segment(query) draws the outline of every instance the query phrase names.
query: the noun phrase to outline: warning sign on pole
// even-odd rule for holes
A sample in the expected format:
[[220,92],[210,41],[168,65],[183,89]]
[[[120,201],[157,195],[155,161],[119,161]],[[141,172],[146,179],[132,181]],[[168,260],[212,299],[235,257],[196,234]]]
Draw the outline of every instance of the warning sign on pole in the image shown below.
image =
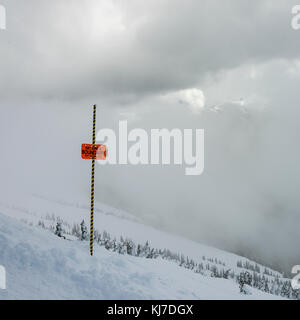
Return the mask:
[[92,144],[82,144],[81,153],[82,159],[87,159],[92,160],[91,183],[91,210],[90,233],[90,253],[93,257],[93,252],[94,230],[94,207],[95,175],[95,160],[105,160],[106,156],[107,150],[105,145],[95,145],[96,139],[96,104],[93,107],[93,127],[92,140]]
[[107,151],[106,152],[106,147],[105,145],[95,144],[97,145],[87,144],[82,144],[82,145],[81,153],[82,159],[97,160],[105,160]]

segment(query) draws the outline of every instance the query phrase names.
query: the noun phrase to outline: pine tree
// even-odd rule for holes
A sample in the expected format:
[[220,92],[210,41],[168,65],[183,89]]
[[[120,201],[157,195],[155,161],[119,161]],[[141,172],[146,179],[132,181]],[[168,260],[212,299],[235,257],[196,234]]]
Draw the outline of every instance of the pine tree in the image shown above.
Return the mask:
[[106,250],[110,250],[112,247],[111,241],[110,240],[106,238],[104,242],[104,246]]
[[266,279],[265,282],[264,291],[268,293],[270,292],[268,284],[268,282]]
[[57,222],[55,233],[55,235],[57,235],[59,237],[63,237],[62,232],[62,226],[61,222]]
[[265,283],[264,284],[264,279],[259,276],[258,279],[257,287],[259,290],[263,290]]
[[252,286],[252,278],[253,278],[251,274],[249,272],[245,272],[245,283],[250,286]]
[[137,247],[136,255],[139,257],[142,255],[142,247],[139,243]]
[[280,293],[282,297],[286,297],[289,298],[290,296],[290,291],[291,287],[290,282],[286,281],[286,283],[285,281],[281,288],[281,293]]
[[149,243],[147,240],[146,243],[143,249],[144,255],[147,259],[148,258],[150,254],[150,248]]
[[275,283],[273,279],[271,283],[272,283],[272,284],[271,288],[269,292],[272,294],[275,294]]
[[81,225],[81,238],[79,239],[84,240],[88,240],[88,237],[87,228],[85,224],[84,220],[83,220],[80,225]]
[[219,277],[218,270],[216,266],[214,265],[213,264],[212,268],[211,272],[212,270],[211,276],[217,278]]
[[115,237],[112,242],[112,249],[114,252],[117,251],[117,241]]
[[180,266],[184,266],[186,262],[185,259],[184,255],[182,254],[181,253],[180,260]]
[[130,240],[126,240],[125,242],[127,254],[130,255],[131,255],[135,256],[136,254],[135,246],[133,242]]
[[238,277],[238,281],[240,292],[240,293],[244,293],[245,294],[246,292],[244,288],[245,282],[244,277],[244,273],[240,273],[240,275]]
[[239,276],[238,277],[238,281],[241,294],[242,293],[247,294],[247,292],[245,288],[245,285],[247,285],[251,286],[252,284],[252,275],[247,271],[245,272],[241,272]]
[[119,242],[118,246],[117,247],[117,252],[120,254],[124,254],[126,253],[126,249],[124,243],[125,242]]
[[186,261],[185,268],[189,269],[190,265],[190,261],[188,257],[187,256]]
[[300,300],[300,289],[292,289],[291,292],[291,297],[296,300]]

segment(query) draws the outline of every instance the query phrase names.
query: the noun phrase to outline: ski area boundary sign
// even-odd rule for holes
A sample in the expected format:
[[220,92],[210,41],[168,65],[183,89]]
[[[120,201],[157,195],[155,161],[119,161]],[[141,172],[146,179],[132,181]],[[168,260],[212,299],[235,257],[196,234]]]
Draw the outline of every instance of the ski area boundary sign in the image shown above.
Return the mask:
[[105,160],[106,158],[107,150],[105,145],[95,144],[97,145],[87,144],[82,144],[81,151],[81,155],[82,159],[95,160]]

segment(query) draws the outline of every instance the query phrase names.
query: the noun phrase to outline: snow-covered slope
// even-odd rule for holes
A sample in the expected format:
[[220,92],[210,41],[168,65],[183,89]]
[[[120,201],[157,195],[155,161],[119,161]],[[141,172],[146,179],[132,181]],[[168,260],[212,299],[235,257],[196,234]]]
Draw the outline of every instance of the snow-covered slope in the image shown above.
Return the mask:
[[[250,295],[239,294],[239,287],[235,281],[218,278],[208,277],[183,268],[172,262],[161,259],[149,259],[119,254],[108,250],[95,244],[95,257],[89,257],[89,242],[75,240],[69,241],[59,238],[47,229],[36,227],[39,221],[49,225],[55,224],[57,215],[64,219],[66,229],[71,228],[74,222],[78,223],[84,218],[88,221],[88,206],[78,203],[74,204],[60,201],[54,202],[37,196],[31,198],[27,197],[15,204],[1,202],[0,209],[0,264],[6,268],[7,276],[7,290],[0,290],[0,299],[279,299],[274,295],[268,294],[250,287]],[[98,205],[96,212],[96,229],[101,231],[106,230],[113,235],[129,237],[135,241],[142,243],[149,239],[152,246],[158,248],[167,248],[175,252],[182,253],[198,261],[204,257],[219,259],[227,269],[237,270],[237,262],[246,259],[217,249],[202,245],[186,239],[167,234],[144,225],[128,214],[103,205]]]
[[143,259],[110,252],[101,247],[96,247],[96,253],[94,257],[89,257],[89,246],[87,242],[63,240],[44,230],[28,226],[0,213],[0,262],[5,266],[7,274],[7,290],[0,290],[0,299],[239,299],[243,298],[264,299],[270,299],[275,297],[253,289],[251,296],[245,296],[240,294],[237,286],[234,282],[223,279],[205,277],[179,267],[171,262],[160,260]]
[[[113,236],[119,237],[121,235],[129,238],[139,243],[143,243],[149,241],[154,248],[167,248],[173,251],[178,252],[197,260],[202,259],[203,255],[209,258],[217,258],[223,262],[229,267],[236,268],[237,261],[241,259],[241,257],[219,249],[197,243],[179,236],[172,235],[143,224],[135,217],[125,212],[100,203],[96,203],[94,224],[96,229],[101,232],[105,230]],[[88,225],[90,217],[89,199],[77,200],[73,202],[59,199],[49,199],[45,197],[36,195],[23,197],[19,194],[17,197],[17,203],[7,200],[0,200],[0,212],[23,221],[29,224],[37,225],[39,220],[43,220],[48,227],[50,225],[55,226],[56,218],[62,218],[67,224],[64,225],[65,229],[71,228],[74,222],[79,223],[84,219]]]

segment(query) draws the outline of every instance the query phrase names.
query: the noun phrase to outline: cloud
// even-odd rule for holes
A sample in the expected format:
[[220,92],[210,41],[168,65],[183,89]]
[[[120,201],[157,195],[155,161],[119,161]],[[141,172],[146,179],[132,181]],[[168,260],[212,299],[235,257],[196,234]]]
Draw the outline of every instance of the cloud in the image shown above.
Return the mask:
[[179,96],[182,101],[188,104],[191,108],[193,112],[198,113],[204,108],[205,104],[205,99],[204,95],[202,91],[196,88],[191,88],[193,89],[187,89],[179,92]]
[[92,0],[26,1],[2,0],[7,9],[8,29],[1,34],[0,43],[0,93],[3,98],[18,97],[29,97],[75,99],[83,99],[87,97],[106,97],[132,101],[151,94],[166,93],[200,86],[207,76],[216,76],[219,72],[251,62],[259,62],[278,58],[287,59],[299,57],[299,47],[298,34],[290,27],[292,1],[277,1],[276,3],[264,0],[257,3],[240,0],[232,0],[222,3],[216,0],[202,1],[155,0],[147,3],[134,0],[129,2],[120,1]]
[[178,102],[185,105],[192,111],[195,113],[200,113],[203,109],[205,105],[205,97],[202,90],[201,90],[197,88],[193,88],[189,89],[181,90],[173,92],[172,92],[162,96],[164,100],[168,103],[172,103],[177,104]]

